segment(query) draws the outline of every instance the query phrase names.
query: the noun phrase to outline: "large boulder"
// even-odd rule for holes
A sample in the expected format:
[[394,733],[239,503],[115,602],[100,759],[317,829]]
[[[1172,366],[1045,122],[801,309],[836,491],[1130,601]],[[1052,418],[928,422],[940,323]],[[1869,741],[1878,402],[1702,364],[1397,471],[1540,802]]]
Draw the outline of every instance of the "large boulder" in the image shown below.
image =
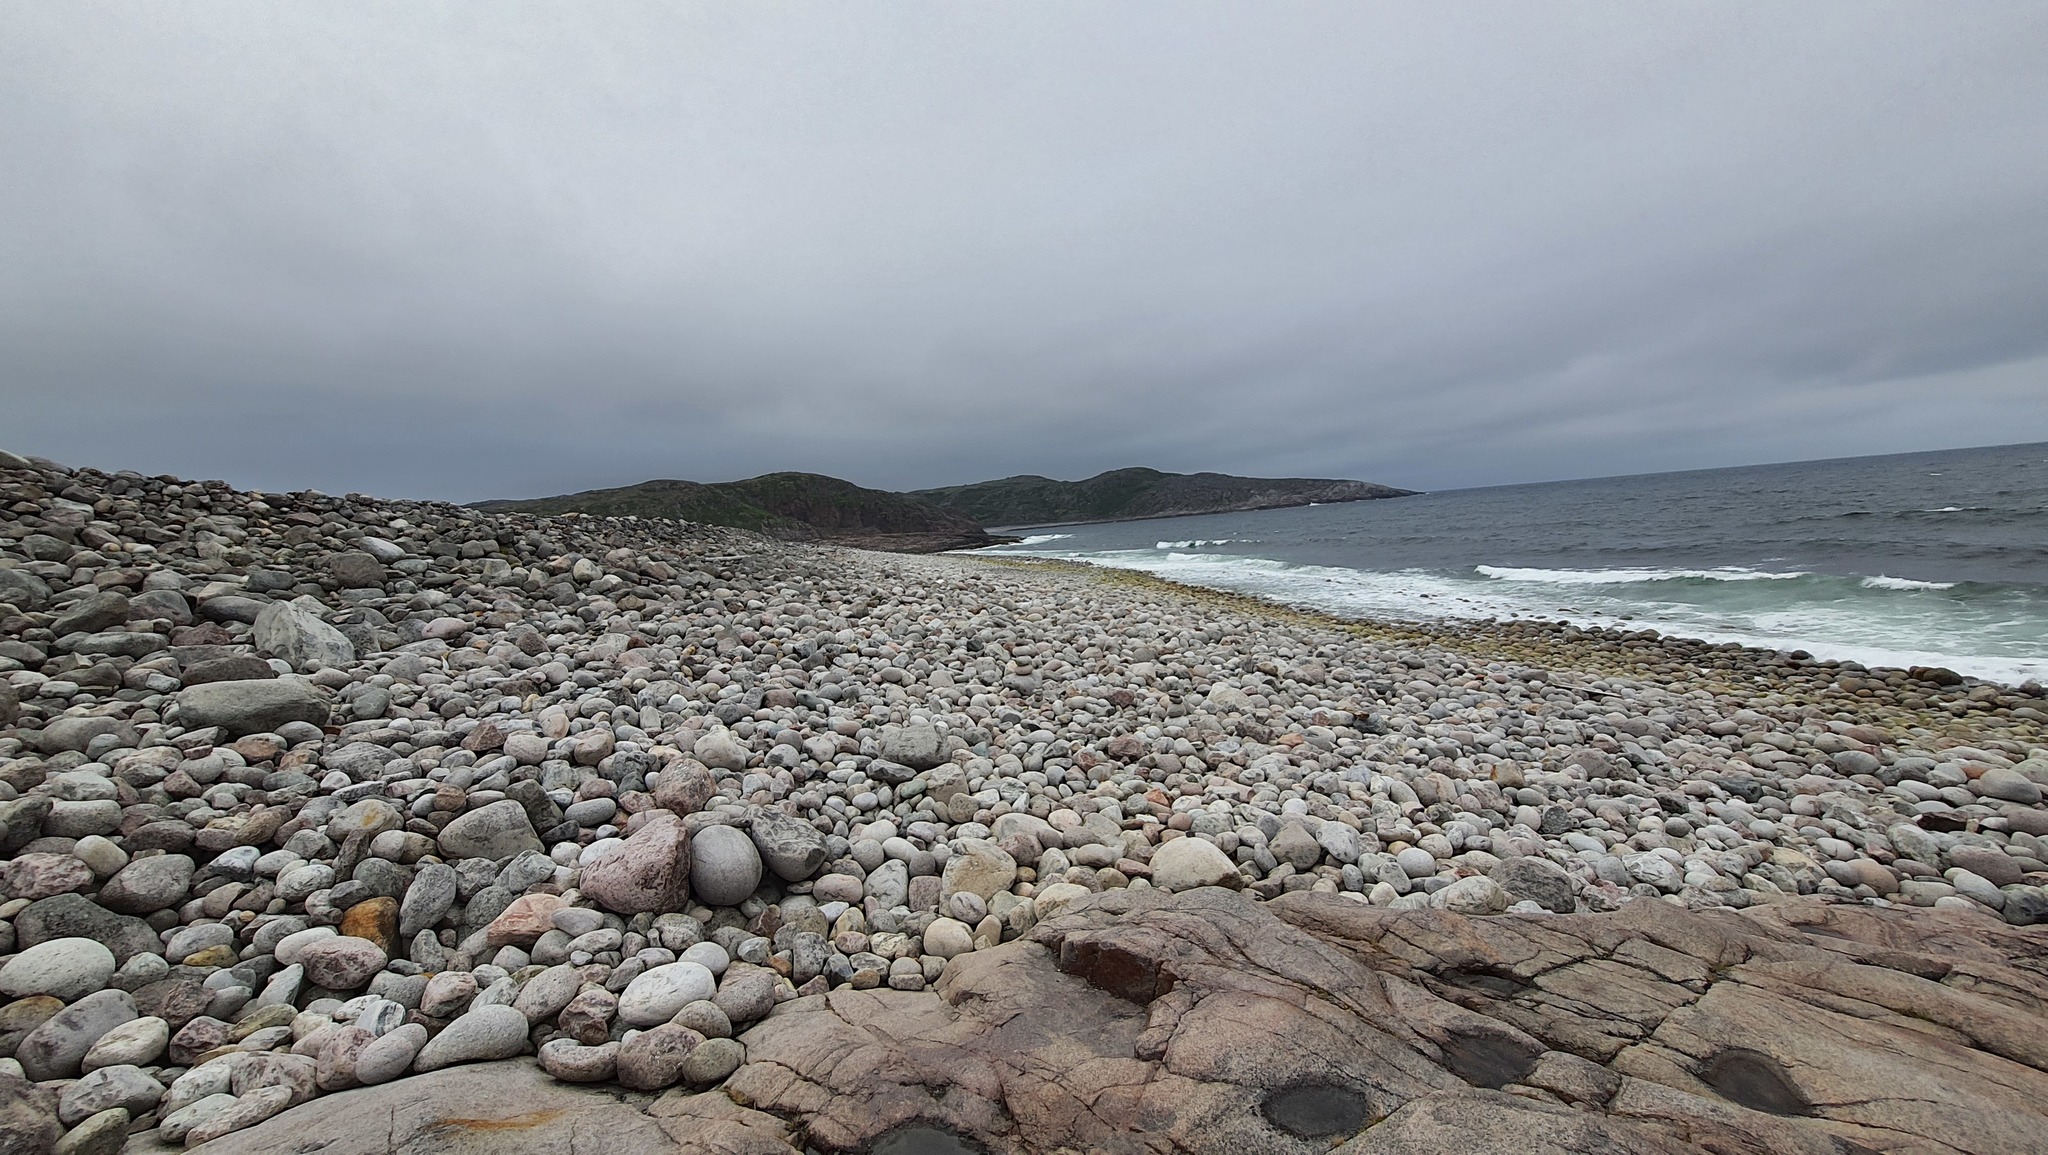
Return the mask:
[[732,826],[715,825],[702,828],[690,841],[690,885],[702,901],[711,906],[736,906],[750,896],[759,885],[764,870],[760,853],[748,834]]
[[84,938],[104,944],[113,954],[118,966],[138,954],[162,952],[163,940],[140,918],[108,911],[78,893],[58,895],[33,902],[15,917],[17,948],[23,950],[55,939]]
[[29,1078],[38,1081],[73,1077],[79,1073],[80,1063],[93,1044],[114,1028],[139,1017],[134,999],[127,991],[102,990],[85,996],[43,1022],[20,1041],[14,1055]]
[[970,893],[985,901],[997,894],[1008,890],[1015,880],[1017,867],[1015,859],[994,842],[984,839],[961,839],[955,846],[954,852],[945,865],[942,876],[942,901],[950,900],[953,894]]
[[61,638],[74,633],[97,633],[126,621],[130,606],[126,595],[112,590],[103,590],[85,596],[60,610],[49,626],[53,636]]
[[1154,853],[1150,863],[1154,885],[1170,890],[1179,891],[1214,886],[1238,887],[1242,882],[1242,876],[1228,856],[1210,842],[1196,837],[1184,837],[1162,843]]
[[378,557],[367,551],[346,551],[335,555],[329,561],[329,568],[338,584],[346,588],[367,588],[381,586],[386,578],[385,564]]
[[811,878],[824,863],[827,849],[824,836],[807,821],[779,809],[761,808],[751,815],[749,833],[764,862],[776,875],[787,881],[800,881]]
[[18,609],[31,612],[43,609],[48,603],[52,592],[47,584],[30,572],[9,566],[0,566],[0,603],[12,604]]
[[631,1026],[646,1027],[669,1021],[684,1007],[694,1002],[711,999],[717,988],[716,979],[707,968],[693,961],[678,961],[649,969],[633,979],[619,995],[618,1014],[621,1021]]
[[117,872],[99,891],[99,905],[123,914],[146,915],[183,903],[196,870],[194,859],[184,854],[161,854],[134,860]]
[[49,940],[31,947],[14,956],[0,968],[0,993],[11,999],[46,994],[70,1003],[105,986],[117,968],[113,953],[104,945],[94,939],[73,937]]
[[622,914],[676,911],[687,906],[691,866],[690,837],[681,820],[668,812],[655,812],[642,828],[583,869],[580,884],[583,893],[609,909]]
[[255,645],[299,669],[344,668],[355,660],[354,647],[340,630],[324,621],[320,615],[324,609],[316,599],[301,598],[291,602],[271,603],[258,614],[253,625],[252,639]]
[[708,732],[699,738],[692,749],[695,758],[707,767],[737,772],[745,770],[752,756],[748,748],[727,730],[720,729]]
[[918,722],[903,725],[883,727],[878,737],[877,744],[880,757],[918,771],[931,770],[942,762],[943,738],[931,722]]
[[1575,893],[1574,878],[1563,868],[1546,859],[1524,856],[1504,858],[1489,871],[1489,877],[1503,888],[1512,901],[1532,901],[1549,910],[1559,913],[1571,913],[1575,907]]
[[41,1086],[17,1075],[0,1071],[0,1155],[50,1155],[64,1130],[57,1116],[58,1094],[54,1086]]
[[507,1004],[481,1006],[457,1018],[421,1049],[414,1063],[415,1071],[426,1072],[460,1064],[508,1058],[521,1053],[527,1045],[529,1025],[525,1015]]
[[535,833],[525,808],[514,799],[502,799],[462,814],[441,831],[438,842],[447,859],[480,858],[496,861],[527,851],[540,851],[545,849]]
[[189,728],[218,727],[235,736],[276,731],[279,727],[295,721],[324,726],[329,720],[329,704],[315,687],[294,677],[269,680],[242,680],[214,682],[186,688],[177,695],[179,723]]

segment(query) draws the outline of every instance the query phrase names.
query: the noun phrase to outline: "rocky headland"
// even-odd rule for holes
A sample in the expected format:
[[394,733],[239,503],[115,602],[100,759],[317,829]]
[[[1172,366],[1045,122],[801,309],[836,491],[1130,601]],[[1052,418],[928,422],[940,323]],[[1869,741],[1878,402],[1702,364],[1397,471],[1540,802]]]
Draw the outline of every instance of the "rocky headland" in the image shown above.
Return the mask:
[[114,474],[0,454],[0,1152],[226,1152],[1511,1152],[2048,1152],[2048,708],[2037,688],[1978,684],[1942,670],[1886,671],[1654,636],[1523,623],[1436,629],[1338,621],[1119,573],[990,559],[891,556],[670,520],[561,517]]
[[781,472],[728,483],[654,480],[628,486],[534,499],[483,501],[474,507],[489,512],[517,512],[547,515],[582,513],[605,517],[667,519],[746,529],[784,540],[819,541],[865,549],[907,553],[934,553],[1004,544],[1018,539],[989,533],[969,517],[910,495],[868,489],[838,478],[803,472]]
[[983,526],[1032,527],[1247,511],[1412,496],[1416,492],[1375,483],[1339,479],[1246,477],[1209,472],[1183,474],[1138,467],[1109,471],[1072,483],[1037,475],[1021,475],[977,483],[915,491],[907,496],[969,516]]

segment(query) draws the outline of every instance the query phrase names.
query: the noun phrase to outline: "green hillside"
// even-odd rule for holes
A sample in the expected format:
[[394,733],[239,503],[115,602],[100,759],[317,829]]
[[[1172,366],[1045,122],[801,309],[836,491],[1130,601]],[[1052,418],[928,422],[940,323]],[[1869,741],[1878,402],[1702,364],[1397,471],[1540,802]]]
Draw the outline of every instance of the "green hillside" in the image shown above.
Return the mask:
[[548,515],[583,513],[604,516],[659,517],[736,527],[790,539],[821,539],[919,552],[997,543],[971,518],[908,495],[864,488],[834,477],[785,471],[733,482],[708,484],[677,480],[655,480],[623,487],[527,500],[498,500],[475,503],[477,508],[493,511],[517,511]]
[[1106,472],[1079,482],[1066,482],[1031,474],[972,484],[915,491],[910,495],[971,518],[983,525],[1007,527],[1135,519],[1250,510],[1406,496],[1415,492],[1366,482],[1326,479],[1241,477],[1215,473],[1175,474],[1144,468],[1129,468]]

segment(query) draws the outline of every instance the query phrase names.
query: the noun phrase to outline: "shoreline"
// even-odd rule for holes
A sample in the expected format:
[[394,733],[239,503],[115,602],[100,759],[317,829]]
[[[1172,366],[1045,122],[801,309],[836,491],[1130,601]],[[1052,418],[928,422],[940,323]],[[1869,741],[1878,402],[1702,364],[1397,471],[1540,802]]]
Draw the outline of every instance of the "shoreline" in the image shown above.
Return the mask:
[[[1524,624],[1593,636],[1649,634],[1710,648],[1735,648],[1767,654],[1803,653],[1813,664],[1862,669],[1882,676],[1895,672],[1929,671],[1938,679],[1953,674],[1972,684],[1989,684],[2024,694],[2037,694],[2048,677],[2048,667],[2035,671],[2048,657],[1968,656],[1934,653],[1921,655],[1895,648],[1812,640],[1762,639],[1733,630],[1723,631],[1720,640],[1689,635],[1681,625],[1663,629],[1628,616],[1592,616],[1584,621],[1532,612],[1522,616],[1482,617],[1448,613],[1435,616],[1393,617],[1355,616],[1342,610],[1288,601],[1283,595],[1231,590],[1224,586],[1206,586],[1166,575],[1142,565],[1100,561],[1089,555],[1072,556],[997,551],[985,557],[1080,565],[1139,574],[1189,589],[1232,593],[1298,612],[1326,615],[1335,620],[1376,623],[1391,627],[1412,626],[1425,632],[1438,628],[1455,632],[1468,626],[1482,628]],[[2004,662],[2014,667],[1997,673],[1971,672]],[[1351,570],[1365,576],[1389,576],[1383,571]],[[1853,575],[1831,575],[1845,581],[1869,578]],[[977,556],[978,550],[960,550],[962,556]],[[1807,652],[1809,646],[1823,653]],[[1899,663],[1880,661],[1879,656]]]
[[[1440,645],[1450,640],[1475,642],[1508,657],[1524,656],[1540,667],[1563,656],[1596,664],[1609,676],[1655,677],[1671,685],[1686,675],[1670,666],[1713,656],[1752,668],[1749,676],[1789,677],[1797,673],[1807,694],[1858,709],[1880,709],[1889,717],[1941,722],[1944,732],[1964,718],[1988,720],[2000,710],[2033,709],[2042,717],[2020,719],[2019,733],[2033,740],[2048,740],[2048,693],[2036,683],[2009,683],[1960,674],[1942,667],[1867,667],[1853,661],[1809,657],[1793,660],[1789,651],[1667,634],[1650,627],[1639,630],[1581,625],[1565,619],[1440,618],[1411,620],[1359,618],[1261,596],[1177,581],[1144,571],[1061,558],[1034,559],[1013,555],[978,559],[993,563],[1056,568],[1115,575],[1114,580],[1159,587],[1195,599],[1289,615],[1381,641]],[[1718,695],[1741,696],[1755,690],[1694,670],[1702,687]],[[1610,650],[1614,645],[1669,653],[1663,661],[1624,660]],[[1996,689],[1996,699],[1971,698],[1979,686]],[[1485,661],[1479,649],[1467,649],[1467,655]]]

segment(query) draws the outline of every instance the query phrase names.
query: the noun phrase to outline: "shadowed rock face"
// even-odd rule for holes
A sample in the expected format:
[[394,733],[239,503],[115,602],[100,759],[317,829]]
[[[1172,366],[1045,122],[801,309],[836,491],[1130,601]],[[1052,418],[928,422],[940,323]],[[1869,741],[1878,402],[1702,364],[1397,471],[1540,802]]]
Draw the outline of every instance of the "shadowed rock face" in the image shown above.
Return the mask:
[[[2048,1152],[2048,933],[1945,912],[1789,903],[1747,912],[1697,912],[1649,900],[1607,915],[1468,917],[1438,911],[1389,911],[1307,892],[1264,903],[1217,888],[1181,894],[1117,890],[1082,902],[1021,941],[955,958],[934,992],[841,989],[788,1002],[741,1037],[749,1058],[720,1091],[650,1097],[550,1084],[517,1060],[327,1097],[208,1146],[208,1152],[300,1151],[305,1135],[360,1137],[321,1148],[323,1155],[475,1150],[471,1133],[518,1124],[521,1150],[579,1151],[601,1133],[607,1155],[676,1151],[817,1152],[933,1151],[1166,1153],[1665,1153]],[[513,1095],[483,1072],[502,1069],[520,1080]]]

